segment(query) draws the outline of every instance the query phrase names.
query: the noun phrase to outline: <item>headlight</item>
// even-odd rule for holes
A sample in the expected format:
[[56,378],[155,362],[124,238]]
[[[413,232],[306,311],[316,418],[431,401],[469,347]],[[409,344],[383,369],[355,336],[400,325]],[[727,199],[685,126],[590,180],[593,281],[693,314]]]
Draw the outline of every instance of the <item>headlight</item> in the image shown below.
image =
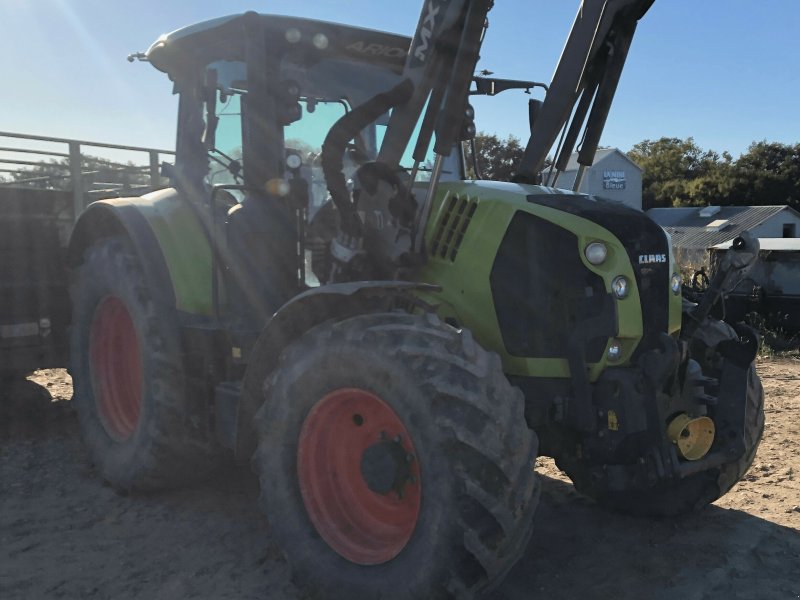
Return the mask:
[[678,273],[673,273],[671,280],[671,289],[674,295],[678,295],[681,293],[682,285],[682,276]]
[[618,276],[613,280],[612,285],[612,291],[614,295],[617,299],[623,299],[627,297],[629,292],[629,284],[627,279],[623,276]]
[[613,362],[618,361],[621,357],[622,353],[622,349],[621,344],[619,340],[613,339],[607,351],[607,356],[608,360]]
[[591,265],[600,265],[606,260],[608,253],[606,245],[601,242],[592,242],[585,247],[585,254],[586,258]]

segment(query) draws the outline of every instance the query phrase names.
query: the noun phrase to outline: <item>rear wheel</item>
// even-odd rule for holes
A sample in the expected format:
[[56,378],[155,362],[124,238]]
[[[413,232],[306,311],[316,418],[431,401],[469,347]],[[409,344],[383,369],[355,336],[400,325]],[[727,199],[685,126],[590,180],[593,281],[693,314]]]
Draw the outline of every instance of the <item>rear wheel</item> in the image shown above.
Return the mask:
[[89,356],[94,384],[95,402],[98,416],[108,435],[118,441],[126,441],[134,433],[141,417],[142,391],[143,378],[139,340],[132,318],[124,302],[118,296],[106,296],[97,306],[92,320],[89,339]]
[[74,398],[84,439],[102,476],[119,490],[150,489],[176,486],[207,477],[219,463],[219,451],[211,435],[202,407],[192,403],[185,392],[178,330],[174,310],[156,304],[151,297],[144,275],[135,254],[123,238],[103,239],[87,250],[84,262],[77,271],[72,291],[73,311],[71,350],[71,370],[74,386]]
[[298,584],[310,593],[330,598],[424,598],[469,597],[498,583],[526,549],[539,490],[533,469],[538,440],[525,424],[522,395],[505,380],[498,357],[482,350],[467,332],[458,332],[434,318],[395,313],[362,316],[318,326],[289,347],[283,354],[280,367],[266,382],[266,401],[257,418],[260,440],[255,462],[261,480],[263,504],[275,537],[285,552]]

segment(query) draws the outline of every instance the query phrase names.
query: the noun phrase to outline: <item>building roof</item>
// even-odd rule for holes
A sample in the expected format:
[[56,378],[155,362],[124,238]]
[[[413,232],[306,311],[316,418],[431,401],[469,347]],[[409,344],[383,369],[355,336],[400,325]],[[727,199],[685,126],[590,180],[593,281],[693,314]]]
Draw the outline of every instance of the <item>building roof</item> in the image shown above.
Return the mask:
[[[599,148],[595,154],[594,165],[598,165],[601,161],[614,154],[617,154],[627,161],[638,170],[643,170],[634,161],[623,152],[617,148]],[[577,171],[580,166],[577,161],[579,153],[575,152],[571,155],[564,172],[567,173],[573,171]]]
[[772,206],[712,206],[706,207],[654,208],[647,211],[647,215],[670,233],[674,246],[690,249],[706,249],[732,240],[743,231],[755,228],[782,211],[790,211],[799,219],[800,213],[785,205],[774,205]]
[[[758,238],[760,249],[762,251],[800,251],[800,238]],[[730,248],[733,240],[730,240],[714,246],[712,248],[722,250]]]

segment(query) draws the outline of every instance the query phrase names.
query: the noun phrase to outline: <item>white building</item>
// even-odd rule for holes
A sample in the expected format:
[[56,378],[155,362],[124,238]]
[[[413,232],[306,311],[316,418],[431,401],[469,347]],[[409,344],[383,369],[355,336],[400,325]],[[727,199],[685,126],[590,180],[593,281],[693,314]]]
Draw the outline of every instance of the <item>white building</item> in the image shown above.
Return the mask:
[[647,211],[647,215],[671,234],[674,247],[690,250],[703,250],[734,239],[743,231],[747,230],[756,238],[797,238],[800,233],[800,213],[785,204],[772,206],[714,206],[700,207],[653,208]]
[[[593,166],[586,170],[579,192],[617,201],[638,210],[642,210],[642,169],[624,153],[616,148],[602,148],[597,151]],[[568,163],[567,168],[560,176],[555,186],[564,189],[572,189],[580,166],[577,161],[577,153],[573,153]],[[544,177],[546,183],[548,170],[544,170]]]

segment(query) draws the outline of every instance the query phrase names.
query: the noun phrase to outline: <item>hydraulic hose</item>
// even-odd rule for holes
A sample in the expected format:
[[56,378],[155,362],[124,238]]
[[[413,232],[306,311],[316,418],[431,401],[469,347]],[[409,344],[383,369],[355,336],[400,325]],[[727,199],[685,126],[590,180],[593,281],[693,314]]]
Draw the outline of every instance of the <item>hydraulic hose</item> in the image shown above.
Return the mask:
[[413,93],[414,85],[408,78],[390,90],[377,95],[340,118],[329,131],[322,146],[321,153],[321,164],[326,183],[332,199],[340,213],[342,230],[349,236],[358,236],[361,232],[361,224],[347,187],[343,171],[343,157],[348,143],[355,135],[390,109],[407,101]]

